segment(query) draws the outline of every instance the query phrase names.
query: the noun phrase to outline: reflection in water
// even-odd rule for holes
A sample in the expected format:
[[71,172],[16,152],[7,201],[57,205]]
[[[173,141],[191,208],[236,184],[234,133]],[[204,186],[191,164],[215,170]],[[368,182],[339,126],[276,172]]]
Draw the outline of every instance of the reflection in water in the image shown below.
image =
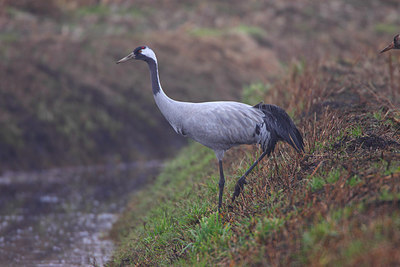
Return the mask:
[[102,264],[106,262],[113,248],[112,242],[106,239],[106,234],[126,204],[132,192],[153,178],[160,168],[162,164],[156,160],[142,164],[122,164],[115,166],[105,166],[83,167],[56,169],[38,172],[9,172],[0,176],[0,262],[5,265],[33,265],[40,266]]

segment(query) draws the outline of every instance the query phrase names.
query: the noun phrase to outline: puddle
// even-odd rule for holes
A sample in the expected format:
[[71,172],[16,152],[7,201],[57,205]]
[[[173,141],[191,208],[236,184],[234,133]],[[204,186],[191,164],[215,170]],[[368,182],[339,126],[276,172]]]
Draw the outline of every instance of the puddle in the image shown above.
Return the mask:
[[107,239],[107,234],[116,220],[118,214],[122,211],[133,192],[158,173],[161,167],[161,162],[153,161],[144,163],[122,164],[114,166],[98,166],[55,169],[37,172],[8,172],[0,176],[0,261],[3,266],[56,266],[105,264],[110,257],[114,247],[111,241]]

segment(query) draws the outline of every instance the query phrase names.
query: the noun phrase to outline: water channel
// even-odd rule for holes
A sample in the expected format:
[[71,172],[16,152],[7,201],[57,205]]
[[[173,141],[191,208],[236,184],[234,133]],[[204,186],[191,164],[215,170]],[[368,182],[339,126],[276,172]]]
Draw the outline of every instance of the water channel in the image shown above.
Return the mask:
[[97,264],[102,265],[109,260],[114,244],[106,237],[108,232],[134,191],[153,178],[159,171],[162,164],[157,160],[144,163],[121,164],[112,166],[99,166],[64,168],[33,172],[5,172],[0,177],[0,266],[81,266]]

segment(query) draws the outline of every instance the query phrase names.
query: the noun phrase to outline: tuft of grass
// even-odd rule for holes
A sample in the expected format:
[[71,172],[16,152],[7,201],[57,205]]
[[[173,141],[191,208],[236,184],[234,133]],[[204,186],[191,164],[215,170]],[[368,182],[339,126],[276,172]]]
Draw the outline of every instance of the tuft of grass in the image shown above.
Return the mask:
[[193,242],[188,244],[184,249],[190,248],[195,254],[200,254],[202,257],[207,256],[212,256],[216,251],[228,249],[229,242],[232,235],[231,228],[229,223],[224,224],[220,218],[218,213],[214,212],[207,217],[202,217],[198,225],[194,229],[190,229],[189,232],[192,236]]
[[316,191],[322,189],[326,183],[325,179],[324,178],[319,176],[315,176],[315,178],[314,176],[310,182],[310,187],[312,191]]
[[312,191],[316,191],[321,189],[327,184],[333,184],[338,181],[344,171],[341,169],[333,169],[327,173],[323,172],[320,172],[322,173],[311,178],[309,185]]
[[351,177],[347,182],[348,185],[352,187],[357,185],[361,183],[362,183],[362,179],[357,175],[355,175]]
[[376,120],[381,121],[383,117],[382,111],[380,110],[378,111],[373,112],[373,116]]
[[363,133],[361,125],[355,125],[357,126],[353,126],[348,129],[348,134],[354,138],[360,137],[364,134]]

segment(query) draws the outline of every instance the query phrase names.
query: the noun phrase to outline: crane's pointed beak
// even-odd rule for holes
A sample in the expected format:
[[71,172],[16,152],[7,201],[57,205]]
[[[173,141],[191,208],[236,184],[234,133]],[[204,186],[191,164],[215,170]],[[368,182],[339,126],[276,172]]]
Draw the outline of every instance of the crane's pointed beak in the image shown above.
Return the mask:
[[394,48],[394,42],[391,43],[386,47],[382,50],[379,52],[381,53],[385,52]]
[[135,56],[133,52],[131,53],[125,57],[117,61],[116,64],[122,63],[134,58],[135,58]]

